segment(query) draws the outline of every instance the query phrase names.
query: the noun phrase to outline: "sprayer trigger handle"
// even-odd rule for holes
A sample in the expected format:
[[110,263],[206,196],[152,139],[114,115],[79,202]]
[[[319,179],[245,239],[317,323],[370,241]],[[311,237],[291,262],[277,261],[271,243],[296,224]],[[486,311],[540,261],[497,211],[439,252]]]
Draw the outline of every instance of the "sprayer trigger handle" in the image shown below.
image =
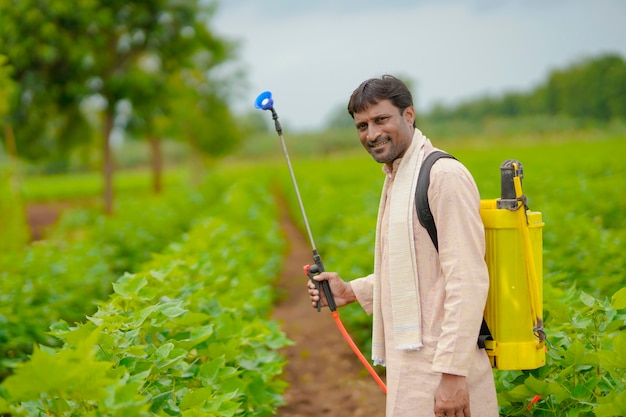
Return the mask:
[[[303,268],[305,273],[311,281],[315,286],[315,287],[320,293],[320,298],[317,303],[316,307],[318,312],[320,312],[322,307],[321,295],[320,286],[320,282],[317,281],[313,279],[313,276],[316,275],[317,267],[316,265],[305,265]],[[314,269],[314,271],[311,270]]]

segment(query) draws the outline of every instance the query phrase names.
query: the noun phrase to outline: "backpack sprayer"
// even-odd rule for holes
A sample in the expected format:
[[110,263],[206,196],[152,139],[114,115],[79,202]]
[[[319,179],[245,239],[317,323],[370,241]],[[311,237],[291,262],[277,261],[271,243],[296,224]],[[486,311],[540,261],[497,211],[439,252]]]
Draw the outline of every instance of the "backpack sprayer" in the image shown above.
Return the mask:
[[[328,281],[326,280],[319,282],[312,278],[318,275],[325,271],[321,258],[317,250],[308,221],[295,176],[288,153],[281,126],[278,120],[278,115],[273,106],[273,101],[271,92],[265,91],[258,96],[255,101],[255,108],[263,110],[270,110],[274,121],[276,131],[279,137],[290,174],[292,182],[301,212],[312,250],[314,264],[304,266],[304,271],[309,278],[314,284],[317,289],[323,291],[333,318],[339,330],[346,341],[356,355],[377,383],[386,394],[387,391],[384,383],[358,348],[347,332],[340,319],[332,292]],[[317,304],[317,312],[321,311],[321,297]]]
[[[479,347],[486,350],[493,368],[501,370],[524,370],[535,369],[545,365],[546,334],[543,326],[542,291],[542,229],[544,225],[541,213],[530,210],[522,190],[523,166],[518,160],[507,160],[501,164],[501,199],[481,199],[480,214],[485,232],[485,259],[489,273],[490,285],[478,341]],[[422,164],[415,193],[416,208],[420,224],[427,230],[436,249],[438,250],[437,230],[428,202],[428,192],[430,169],[439,158],[455,158],[445,152],[436,151],[429,154]]]
[[490,277],[490,285],[484,317],[493,335],[493,340],[486,341],[486,348],[493,368],[501,370],[526,370],[538,368],[546,364],[546,337],[543,320],[542,249],[542,229],[544,225],[541,212],[531,211],[528,207],[525,195],[522,190],[523,166],[518,160],[507,160],[501,164],[501,198],[481,200],[480,214],[485,228],[486,260]]

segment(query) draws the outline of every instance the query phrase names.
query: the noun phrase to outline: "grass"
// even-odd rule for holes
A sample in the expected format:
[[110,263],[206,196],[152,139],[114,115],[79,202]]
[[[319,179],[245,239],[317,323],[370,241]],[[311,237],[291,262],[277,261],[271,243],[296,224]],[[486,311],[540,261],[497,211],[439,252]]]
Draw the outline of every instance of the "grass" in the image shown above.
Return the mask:
[[[99,197],[103,191],[103,178],[101,173],[95,172],[85,172],[81,173],[47,175],[29,175],[24,177],[20,187],[24,200],[28,202],[39,202],[74,199],[85,199]],[[146,195],[152,192],[152,181],[151,172],[145,169],[138,170],[125,170],[116,172],[113,179],[115,193],[123,195]],[[189,174],[184,167],[166,169],[163,173],[163,184],[165,188],[177,186],[189,182]]]
[[[576,154],[592,146],[614,156],[626,138],[626,124],[621,121],[602,126],[583,126],[572,121],[559,118],[547,119],[527,118],[506,121],[491,119],[469,125],[456,123],[438,124],[425,120],[421,127],[424,133],[433,140],[434,145],[450,152],[460,159],[474,172],[485,166],[493,167],[496,173],[501,162],[510,158],[521,159],[530,179],[536,171],[534,164],[550,166],[558,158],[580,161]],[[354,159],[365,164],[363,170],[370,170],[372,162],[364,152],[353,128],[343,128],[314,133],[291,134],[285,131],[284,139],[292,161],[308,161],[322,169],[332,160]],[[27,202],[49,201],[75,199],[99,198],[103,190],[103,175],[98,172],[81,172],[69,174],[43,175],[33,174],[23,175],[20,182],[22,198]],[[249,169],[254,176],[254,166],[269,165],[282,169],[286,168],[281,144],[275,131],[249,136],[235,153],[217,163],[212,169],[228,170],[233,169]],[[114,173],[114,190],[116,195],[139,195],[151,193],[151,175],[149,169],[149,153],[144,144],[130,143],[116,150],[120,158],[120,164],[123,168]],[[188,154],[179,143],[165,146],[166,160],[173,161],[163,173],[164,189],[190,183],[191,171],[185,158]],[[498,174],[491,173],[483,179],[476,178],[481,190],[486,198],[491,198],[499,192]],[[571,166],[572,172],[580,170],[580,166]],[[592,165],[599,161],[588,161]]]

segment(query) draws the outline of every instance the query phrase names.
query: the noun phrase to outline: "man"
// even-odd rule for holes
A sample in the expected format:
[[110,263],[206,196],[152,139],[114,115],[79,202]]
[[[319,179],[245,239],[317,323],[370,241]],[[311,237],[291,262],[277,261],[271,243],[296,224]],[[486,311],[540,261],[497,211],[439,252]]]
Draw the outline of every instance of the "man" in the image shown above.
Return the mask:
[[[415,126],[415,112],[410,91],[402,82],[393,76],[365,80],[353,93],[348,104],[348,111],[353,118],[361,143],[376,161],[382,164],[386,175],[379,208],[376,236],[374,274],[347,282],[334,272],[324,272],[315,277],[316,281],[328,280],[338,307],[356,301],[373,317],[372,356],[374,363],[386,365],[387,389],[386,417],[471,417],[498,417],[496,393],[491,367],[486,352],[478,347],[477,342],[489,285],[488,271],[484,258],[484,231],[479,212],[480,198],[477,187],[470,173],[461,163],[453,159],[441,159],[432,166],[428,194],[430,207],[437,227],[439,251],[434,247],[426,229],[420,225],[416,214],[414,196],[419,168],[426,155],[435,150],[432,144]],[[323,306],[327,304],[324,296],[309,281],[308,290],[313,306],[321,297]]]

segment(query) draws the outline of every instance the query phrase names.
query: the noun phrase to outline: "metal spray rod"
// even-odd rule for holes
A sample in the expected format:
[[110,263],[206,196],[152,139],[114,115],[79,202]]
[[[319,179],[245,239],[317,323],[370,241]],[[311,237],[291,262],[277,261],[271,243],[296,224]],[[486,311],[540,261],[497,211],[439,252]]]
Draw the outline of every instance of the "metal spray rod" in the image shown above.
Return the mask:
[[[386,393],[387,389],[385,384],[359,350],[341,322],[334,298],[327,280],[319,282],[312,278],[324,271],[324,267],[316,247],[308,221],[295,176],[291,163],[276,111],[273,107],[273,101],[271,92],[267,91],[260,94],[255,101],[255,107],[264,110],[270,110],[275,124],[275,128],[279,136],[282,146],[298,201],[312,249],[314,261],[314,265],[306,265],[304,269],[308,277],[315,285],[318,290],[322,287],[332,316],[343,337],[364,366],[382,390]],[[317,305],[317,310],[321,312],[321,298]]]
[[[264,110],[270,110],[275,124],[275,129],[278,133],[293,185],[301,212],[310,242],[313,254],[314,264],[305,266],[304,270],[319,290],[320,282],[313,280],[313,276],[325,271],[324,270],[323,263],[316,247],[312,232],[311,231],[304,206],[286,145],[277,113],[273,106],[273,101],[271,92],[265,91],[258,96],[255,101],[255,107]],[[336,305],[328,281],[322,281],[321,285],[327,300],[330,311],[336,311]],[[317,305],[317,310],[321,311],[321,299]]]

